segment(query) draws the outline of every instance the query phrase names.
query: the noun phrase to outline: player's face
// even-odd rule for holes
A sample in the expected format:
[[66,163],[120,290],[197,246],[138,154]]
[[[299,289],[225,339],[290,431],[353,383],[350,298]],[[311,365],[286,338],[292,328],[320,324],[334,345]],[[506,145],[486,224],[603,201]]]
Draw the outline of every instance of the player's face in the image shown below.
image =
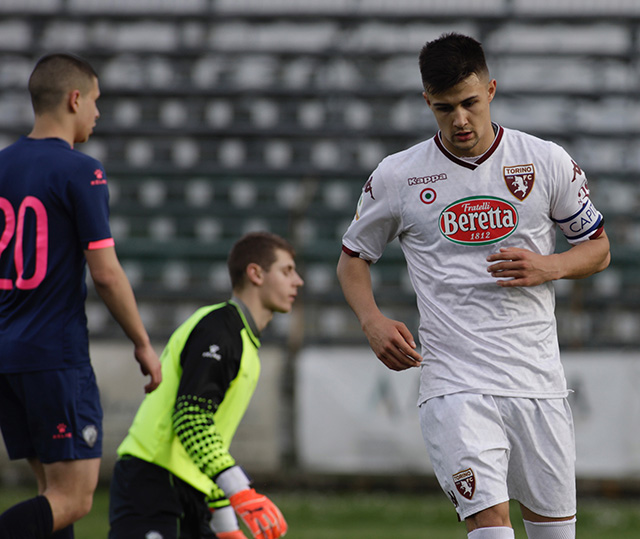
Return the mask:
[[480,155],[488,149],[493,141],[494,135],[490,114],[490,103],[495,95],[496,87],[496,81],[487,77],[473,74],[451,89],[439,94],[423,94],[426,101],[434,115],[442,135],[443,143],[448,150],[459,157],[471,157]]
[[74,142],[79,143],[86,142],[93,132],[96,122],[100,115],[97,105],[97,101],[100,95],[98,81],[95,77],[91,86],[88,92],[81,93],[78,99],[78,107],[76,121],[76,133]]
[[289,252],[277,248],[276,253],[276,260],[264,274],[264,281],[261,290],[261,297],[263,306],[271,311],[285,313],[290,311],[297,294],[298,290],[304,283],[302,279],[296,270],[295,262]]

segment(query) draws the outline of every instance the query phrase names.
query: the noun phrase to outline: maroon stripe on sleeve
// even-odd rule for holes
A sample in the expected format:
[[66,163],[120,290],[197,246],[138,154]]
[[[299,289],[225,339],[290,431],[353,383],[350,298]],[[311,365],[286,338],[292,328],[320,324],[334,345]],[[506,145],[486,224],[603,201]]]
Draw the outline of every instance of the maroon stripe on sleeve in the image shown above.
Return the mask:
[[345,246],[346,245],[342,245],[342,251],[349,256],[354,257],[359,257],[360,255],[360,253],[353,251]]
[[589,236],[590,241],[591,240],[596,239],[601,235],[604,230],[604,224],[602,224],[593,234]]

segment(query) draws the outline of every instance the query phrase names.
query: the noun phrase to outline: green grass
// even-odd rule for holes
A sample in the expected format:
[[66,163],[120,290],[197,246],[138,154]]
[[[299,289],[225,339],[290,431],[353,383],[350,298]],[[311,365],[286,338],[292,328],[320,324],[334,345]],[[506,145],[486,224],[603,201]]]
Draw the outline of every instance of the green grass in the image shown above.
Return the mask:
[[[467,539],[464,525],[457,522],[452,506],[443,494],[405,494],[382,492],[355,492],[343,494],[301,491],[290,493],[275,492],[271,497],[284,513],[289,525],[287,539]],[[577,535],[578,539],[637,539],[640,528],[640,502],[636,500],[607,500],[585,499],[579,505]],[[108,491],[101,487],[96,494],[92,512],[75,526],[76,539],[106,539],[108,527]],[[22,487],[12,487],[0,486],[0,512],[13,504],[33,495],[33,490]],[[512,519],[517,539],[526,538],[518,509],[514,506],[512,510]]]

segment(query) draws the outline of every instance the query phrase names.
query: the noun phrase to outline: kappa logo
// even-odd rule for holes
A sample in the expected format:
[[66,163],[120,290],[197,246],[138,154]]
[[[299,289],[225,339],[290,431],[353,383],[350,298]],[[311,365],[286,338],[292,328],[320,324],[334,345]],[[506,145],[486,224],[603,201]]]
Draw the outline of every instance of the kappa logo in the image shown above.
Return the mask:
[[464,198],[451,204],[444,209],[440,215],[439,220],[440,232],[449,240],[455,243],[467,245],[484,245],[494,243],[507,237],[515,231],[519,222],[519,218],[516,208],[507,201],[495,197],[485,196]]
[[408,185],[410,186],[426,184],[434,183],[438,181],[444,180],[448,179],[446,173],[436,174],[427,176],[419,177],[411,177],[407,179]]
[[219,361],[223,358],[222,357],[220,353],[220,347],[217,345],[210,345],[209,350],[204,352],[201,357],[216,359],[215,360]]
[[535,180],[535,168],[533,164],[524,164],[526,165],[508,166],[503,167],[503,176],[506,184],[509,190],[514,196],[520,200],[524,200],[530,193]]
[[362,192],[357,204],[355,216],[355,221],[359,220],[361,211],[364,201],[364,195],[368,193],[373,201],[375,200],[372,184],[373,176],[371,176],[365,184]]
[[573,174],[572,183],[580,176],[584,173],[583,172],[580,166],[573,160],[571,160],[571,162],[573,166]]
[[374,198],[372,183],[373,177],[370,177],[366,183],[364,187],[364,193],[369,193],[372,199],[375,200],[375,196]]
[[457,491],[464,497],[469,500],[472,499],[475,492],[475,488],[476,484],[475,478],[472,468],[467,469],[452,475]]

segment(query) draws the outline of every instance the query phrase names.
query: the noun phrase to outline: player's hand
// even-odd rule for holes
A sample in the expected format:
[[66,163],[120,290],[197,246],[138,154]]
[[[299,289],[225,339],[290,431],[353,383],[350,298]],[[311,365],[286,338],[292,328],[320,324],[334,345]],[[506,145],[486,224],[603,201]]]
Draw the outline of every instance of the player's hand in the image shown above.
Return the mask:
[[422,359],[421,355],[416,351],[417,347],[412,335],[404,323],[387,318],[382,315],[372,317],[363,324],[363,330],[369,341],[370,346],[381,362],[391,370],[400,371],[419,366]]
[[145,375],[150,375],[151,379],[148,384],[145,385],[145,393],[149,393],[156,389],[160,384],[162,380],[161,364],[156,353],[151,344],[147,344],[143,346],[136,346],[134,353],[136,359],[140,365],[141,372]]
[[558,258],[554,255],[542,255],[526,249],[512,247],[508,248],[502,248],[496,253],[487,256],[487,262],[496,262],[488,266],[487,271],[491,273],[492,277],[498,278],[497,284],[502,287],[519,287],[536,286],[558,278],[559,272],[554,261]]
[[265,496],[258,493],[253,489],[247,489],[238,492],[230,496],[229,500],[232,506],[238,515],[244,522],[247,526],[255,539],[276,539],[285,535],[288,528],[287,524],[282,514],[275,504]]
[[217,532],[216,534],[216,538],[219,539],[248,539],[244,533],[240,530],[234,530],[236,531],[222,532]]

